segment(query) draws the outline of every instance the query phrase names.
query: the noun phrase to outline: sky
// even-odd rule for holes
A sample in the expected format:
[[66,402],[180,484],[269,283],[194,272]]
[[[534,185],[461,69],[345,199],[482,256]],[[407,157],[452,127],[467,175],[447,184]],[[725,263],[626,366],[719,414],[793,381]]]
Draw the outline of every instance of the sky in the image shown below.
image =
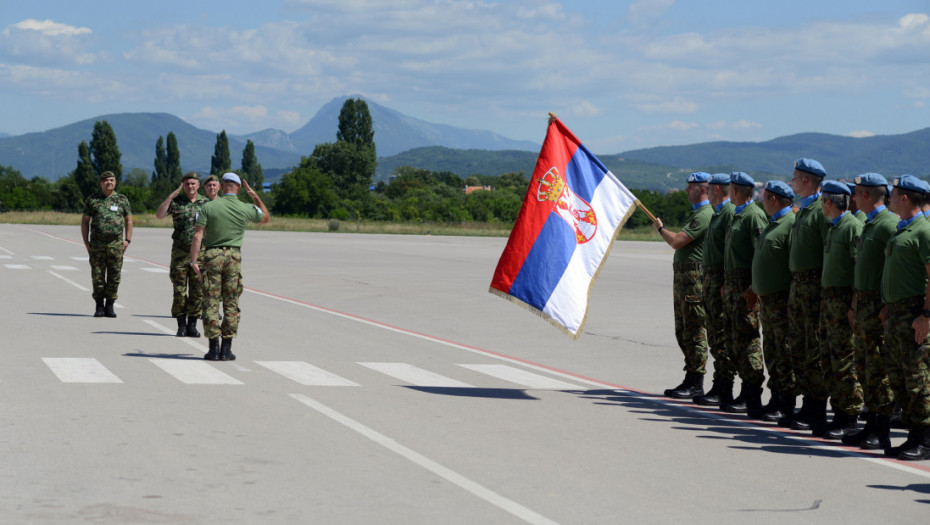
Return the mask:
[[325,102],[344,95],[359,95],[415,118],[458,127],[489,130],[513,139],[543,141],[549,111],[554,113],[594,152],[614,153],[648,147],[718,141],[761,141],[805,131],[862,137],[904,133],[930,127],[930,0],[786,0],[759,2],[743,0],[563,0],[294,0],[250,2],[214,1],[0,0],[0,131],[14,135],[48,130],[102,115],[127,112],[167,112],[208,131],[244,134],[271,128],[292,132],[303,126]]

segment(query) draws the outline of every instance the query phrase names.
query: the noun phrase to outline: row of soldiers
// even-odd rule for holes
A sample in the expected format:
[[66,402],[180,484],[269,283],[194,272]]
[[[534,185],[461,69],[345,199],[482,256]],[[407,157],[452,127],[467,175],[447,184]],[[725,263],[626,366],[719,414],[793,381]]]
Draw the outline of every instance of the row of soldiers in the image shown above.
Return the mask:
[[[756,181],[742,171],[725,174],[691,173],[686,191],[693,210],[680,232],[669,231],[658,218],[653,225],[675,252],[673,261],[676,338],[685,358],[685,378],[681,384],[665,391],[664,395],[774,423],[866,450],[883,449],[885,455],[903,460],[930,460],[930,234],[930,184],[909,174],[894,178],[891,184],[879,173],[866,173],[855,178],[855,184],[826,179],[826,169],[814,159],[797,159],[790,186],[780,181],[767,181],[758,204],[753,199]],[[896,407],[909,437],[899,446],[891,446],[890,431]],[[713,388],[704,392],[708,348],[714,359]],[[766,370],[770,400],[762,404]],[[741,380],[740,393],[733,397],[735,377]],[[827,412],[828,399],[834,416],[830,421]],[[857,425],[864,413],[864,427]]]

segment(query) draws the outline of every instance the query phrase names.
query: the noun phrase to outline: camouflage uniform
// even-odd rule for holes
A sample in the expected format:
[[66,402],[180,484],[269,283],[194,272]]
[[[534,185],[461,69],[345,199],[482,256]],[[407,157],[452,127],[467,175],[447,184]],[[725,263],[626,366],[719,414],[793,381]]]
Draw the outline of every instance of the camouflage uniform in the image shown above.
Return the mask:
[[705,311],[705,323],[710,352],[714,359],[714,382],[723,384],[732,383],[736,375],[736,369],[727,351],[726,320],[721,292],[724,282],[723,254],[726,234],[733,219],[734,205],[727,199],[717,207],[706,232],[702,263],[703,269],[702,295]]
[[[236,336],[240,319],[240,310],[238,306],[238,300],[243,290],[241,270],[241,252],[238,248],[227,247],[223,248],[209,248],[203,251],[204,267],[202,271],[204,276],[203,287],[204,313],[204,334],[209,340],[217,337],[232,338]],[[223,306],[222,326],[220,322],[219,311],[221,301]]]
[[90,218],[90,239],[89,260],[91,268],[92,286],[92,295],[95,300],[109,299],[116,300],[120,279],[123,257],[123,235],[126,217],[131,215],[130,203],[124,195],[114,192],[107,198],[101,191],[88,197],[82,214]]
[[688,245],[675,251],[673,262],[673,295],[676,339],[685,359],[685,371],[702,375],[706,373],[707,347],[705,328],[705,311],[702,294],[702,261],[704,237],[713,212],[708,201],[691,206],[692,210],[683,229],[693,239]]
[[208,201],[198,195],[192,202],[182,193],[170,203],[167,212],[173,219],[174,231],[172,235],[173,240],[169,276],[173,286],[173,297],[171,309],[171,315],[176,318],[180,316],[198,317],[202,315],[203,288],[195,273],[190,266],[190,249],[194,234],[197,217],[202,207]]

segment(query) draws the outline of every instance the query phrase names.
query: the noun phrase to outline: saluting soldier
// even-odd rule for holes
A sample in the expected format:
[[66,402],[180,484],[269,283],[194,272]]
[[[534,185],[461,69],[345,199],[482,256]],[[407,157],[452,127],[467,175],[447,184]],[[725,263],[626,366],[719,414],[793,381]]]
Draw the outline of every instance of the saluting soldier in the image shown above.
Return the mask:
[[855,365],[858,378],[863,390],[864,403],[867,408],[866,422],[863,428],[842,438],[844,444],[869,450],[890,448],[890,423],[894,410],[894,397],[889,385],[885,361],[885,343],[880,313],[883,306],[881,295],[881,282],[885,260],[885,246],[895,231],[899,218],[886,208],[884,203],[887,196],[887,180],[881,174],[867,173],[856,177],[855,198],[866,217],[858,245],[854,274],[854,295],[851,315],[854,329]]
[[890,382],[895,397],[902,409],[902,418],[909,431],[906,441],[900,445],[886,449],[885,455],[903,460],[930,460],[930,334],[930,225],[920,211],[922,201],[930,190],[926,182],[909,175],[894,178],[890,207],[901,219],[886,248],[886,257],[883,269],[881,290],[885,308],[886,363]]
[[183,176],[181,184],[156,208],[156,217],[160,219],[172,215],[174,230],[172,234],[173,243],[171,253],[169,277],[173,287],[173,296],[171,308],[171,316],[176,318],[178,327],[176,337],[200,337],[197,327],[197,319],[201,316],[203,295],[202,286],[190,264],[190,249],[194,234],[197,217],[207,200],[198,194],[200,183],[197,173],[189,172]]
[[721,403],[721,409],[736,413],[747,412],[750,417],[757,418],[762,417],[762,387],[765,377],[759,327],[759,310],[758,299],[752,289],[752,263],[757,241],[767,222],[764,211],[752,201],[756,182],[744,172],[731,172],[730,177],[730,193],[734,207],[734,217],[726,237],[724,261],[725,273],[725,293],[724,304],[728,326],[728,353],[736,367],[742,383],[738,402]]
[[768,385],[771,395],[769,402],[763,409],[763,420],[776,421],[788,414],[793,414],[796,402],[797,387],[789,356],[788,337],[789,326],[788,315],[789,288],[792,280],[789,268],[790,234],[796,217],[792,207],[794,193],[786,183],[779,181],[768,181],[763,192],[763,206],[770,219],[758,239],[752,262],[752,280],[754,293],[759,296],[764,360],[769,376]]
[[711,176],[705,172],[696,172],[688,175],[686,192],[692,209],[683,229],[678,232],[668,231],[658,217],[653,225],[665,242],[675,250],[673,261],[673,296],[676,339],[685,359],[685,378],[681,384],[664,392],[666,396],[678,399],[691,399],[704,394],[704,376],[706,372],[707,350],[705,327],[705,313],[702,294],[702,263],[704,238],[713,213],[708,196],[708,183]]
[[92,295],[96,304],[94,317],[106,317],[115,318],[114,304],[118,296],[118,288],[120,283],[123,254],[131,242],[133,228],[131,208],[129,201],[125,196],[116,192],[116,179],[113,171],[105,171],[99,175],[100,191],[86,198],[81,223],[81,231],[83,242],[88,253],[91,270],[92,284]]
[[817,427],[812,429],[815,435],[833,439],[840,439],[856,430],[858,417],[863,405],[863,395],[854,364],[853,330],[848,315],[853,305],[853,289],[855,261],[862,224],[848,209],[851,192],[846,184],[836,181],[825,181],[822,186],[822,199],[821,204],[824,214],[830,221],[823,257],[821,323],[822,337],[821,344],[822,366],[825,373],[834,419],[823,428]]
[[713,385],[709,391],[692,399],[696,404],[707,406],[719,406],[722,400],[729,403],[734,399],[732,393],[736,370],[727,352],[727,332],[722,293],[724,282],[724,249],[727,232],[733,219],[734,207],[729,196],[730,175],[725,173],[713,174],[709,182],[709,199],[714,211],[705,235],[702,259],[703,272],[702,295],[706,314],[705,322],[710,354],[714,359]]

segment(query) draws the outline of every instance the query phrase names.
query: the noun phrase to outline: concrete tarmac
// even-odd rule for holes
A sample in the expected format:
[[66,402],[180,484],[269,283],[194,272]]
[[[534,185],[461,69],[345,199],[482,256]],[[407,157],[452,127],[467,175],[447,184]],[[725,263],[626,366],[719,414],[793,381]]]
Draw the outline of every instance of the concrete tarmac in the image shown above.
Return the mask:
[[124,263],[116,319],[93,318],[89,268],[78,227],[0,225],[0,523],[402,523],[406,524],[543,523],[847,523],[924,522],[930,507],[930,462],[902,463],[765,424],[660,397],[664,389],[678,384],[684,375],[673,331],[670,248],[661,243],[617,242],[594,287],[583,336],[574,341],[528,311],[488,293],[488,285],[506,239],[248,231],[243,252],[242,319],[233,362],[205,362],[206,339],[174,338],[168,265],[171,229],[136,229]]

